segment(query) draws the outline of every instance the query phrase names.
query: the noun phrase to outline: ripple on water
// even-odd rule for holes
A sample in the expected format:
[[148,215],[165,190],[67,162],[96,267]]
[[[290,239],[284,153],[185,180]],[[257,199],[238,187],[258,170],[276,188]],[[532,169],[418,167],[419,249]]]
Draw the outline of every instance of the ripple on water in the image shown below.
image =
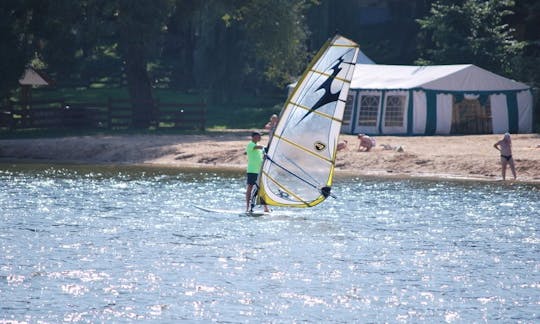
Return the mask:
[[180,320],[222,321],[399,322],[445,322],[514,321],[533,322],[537,319],[540,275],[539,226],[540,195],[538,186],[519,185],[501,187],[499,183],[368,180],[364,179],[338,180],[333,188],[338,200],[330,199],[318,207],[277,213],[270,217],[255,218],[208,213],[193,209],[193,205],[239,209],[243,207],[244,175],[235,173],[181,172],[174,170],[98,167],[0,168],[0,290],[3,296],[0,319],[31,322],[149,320],[172,322]]

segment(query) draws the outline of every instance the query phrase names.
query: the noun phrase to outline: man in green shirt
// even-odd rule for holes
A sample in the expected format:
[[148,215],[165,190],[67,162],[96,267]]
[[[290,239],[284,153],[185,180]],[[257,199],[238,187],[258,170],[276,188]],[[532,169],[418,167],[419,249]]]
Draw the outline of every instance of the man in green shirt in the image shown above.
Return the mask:
[[[251,136],[251,140],[248,144],[246,148],[247,160],[248,158],[247,167],[247,179],[246,202],[246,212],[250,211],[251,194],[252,194],[253,187],[257,182],[258,175],[261,169],[264,155],[263,156],[263,152],[264,146],[256,144],[261,140],[261,134],[258,132],[253,132]],[[264,204],[264,211],[269,213],[268,207]]]

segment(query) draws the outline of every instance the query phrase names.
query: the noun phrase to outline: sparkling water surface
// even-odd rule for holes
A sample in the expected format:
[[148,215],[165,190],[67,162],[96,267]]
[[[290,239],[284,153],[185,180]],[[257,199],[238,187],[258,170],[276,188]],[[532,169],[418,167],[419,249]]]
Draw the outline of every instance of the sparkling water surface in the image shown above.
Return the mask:
[[133,320],[151,322],[284,322],[446,322],[450,323],[513,322],[531,323],[540,321],[540,186],[528,184],[416,180],[337,179],[332,192],[339,196],[311,209],[275,209],[273,215],[259,218],[199,211],[194,205],[225,209],[242,209],[244,196],[244,176],[240,173],[213,172],[129,167],[9,165],[0,165],[0,321],[57,323],[62,322],[123,322]]

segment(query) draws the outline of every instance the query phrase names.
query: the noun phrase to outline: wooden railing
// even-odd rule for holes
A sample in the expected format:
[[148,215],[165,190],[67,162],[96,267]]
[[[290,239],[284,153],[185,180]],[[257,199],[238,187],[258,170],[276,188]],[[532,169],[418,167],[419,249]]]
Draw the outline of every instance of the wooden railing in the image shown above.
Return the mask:
[[[133,102],[128,100],[109,99],[105,102],[68,103],[63,99],[35,101],[24,104],[14,103],[9,107],[0,108],[0,131],[9,131],[29,129],[109,129],[114,130],[131,128],[134,123]],[[202,103],[183,103],[161,102],[157,100],[153,102],[135,103],[147,107],[149,121],[152,126],[158,128],[166,128],[188,130],[205,130],[206,118],[206,105]]]

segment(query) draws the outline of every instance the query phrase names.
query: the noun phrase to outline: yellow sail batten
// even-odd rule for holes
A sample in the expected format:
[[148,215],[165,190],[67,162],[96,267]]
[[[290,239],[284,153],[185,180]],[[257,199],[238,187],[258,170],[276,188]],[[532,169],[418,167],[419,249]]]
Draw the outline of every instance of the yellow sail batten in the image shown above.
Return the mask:
[[347,45],[343,44],[334,44],[331,46],[336,47],[351,48],[355,48],[356,46]]
[[333,161],[321,155],[317,154],[309,149],[304,147],[278,135],[275,135],[273,136],[299,149],[316,157],[320,159],[328,162],[332,164],[333,164]]
[[[330,115],[316,110],[311,112],[321,116],[335,121],[340,123],[343,121],[340,119],[338,119],[331,115]],[[312,110],[310,108],[296,103],[291,101],[291,102],[288,103],[304,110],[308,111]]]

